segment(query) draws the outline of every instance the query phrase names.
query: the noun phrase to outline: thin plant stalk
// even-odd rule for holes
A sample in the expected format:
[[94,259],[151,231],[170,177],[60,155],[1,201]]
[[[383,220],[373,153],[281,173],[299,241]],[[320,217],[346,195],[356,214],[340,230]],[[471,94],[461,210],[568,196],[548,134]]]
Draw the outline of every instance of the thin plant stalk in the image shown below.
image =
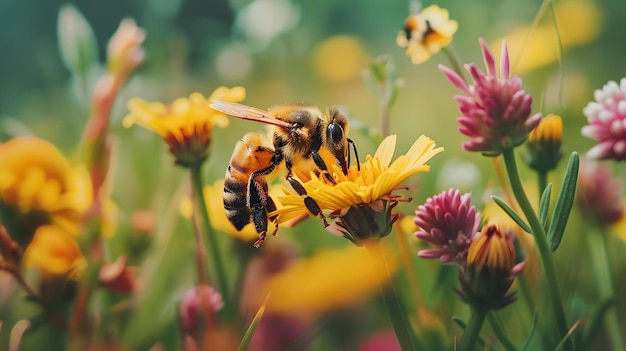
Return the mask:
[[[204,197],[203,190],[204,185],[201,176],[201,162],[194,166],[190,167],[191,181],[195,199],[196,209],[208,238],[213,267],[214,267],[218,285],[222,293],[225,305],[229,305],[230,296],[221,253],[218,246],[215,234],[211,229],[211,224],[208,215],[208,208]],[[198,258],[203,262],[202,265],[207,266],[206,252],[202,250],[197,253],[206,256]],[[202,238],[200,238],[196,245],[203,245]]]
[[470,320],[464,333],[459,347],[459,351],[471,351],[475,349],[479,336],[480,331],[484,322],[487,312],[485,309],[480,308],[472,307]]
[[462,68],[463,66],[456,52],[452,46],[452,44],[448,45],[441,49],[445,54],[450,62],[451,65],[453,70],[464,80],[466,80],[463,69]]
[[382,138],[384,138],[389,135],[390,129],[389,124],[390,126],[390,113],[388,103],[384,102],[385,103],[381,103],[381,119],[380,117],[381,134]]
[[495,334],[502,344],[507,351],[517,351],[517,347],[513,343],[508,337],[506,331],[505,331],[499,318],[496,313],[496,312],[492,311],[488,313],[487,318],[491,327]]
[[[597,284],[601,300],[614,295],[613,285],[611,275],[611,268],[608,255],[607,238],[608,233],[603,231],[589,230],[587,237],[589,248],[591,255],[592,272],[596,279]],[[624,345],[619,325],[615,308],[611,307],[606,312],[604,316],[604,322],[608,333],[611,346],[611,350],[624,351]]]
[[411,288],[412,294],[414,301],[417,306],[424,306],[424,301],[422,292],[419,284],[417,280],[417,274],[415,268],[411,262],[411,258],[409,249],[405,234],[399,231],[396,231],[401,256],[403,264],[407,270],[409,282]]
[[385,280],[379,280],[379,290],[389,314],[394,330],[402,351],[418,350],[423,348],[418,345],[419,341],[414,337],[402,303],[393,285],[393,281],[391,277],[389,266],[380,246],[380,242],[376,239],[367,243],[366,247],[373,257],[380,257],[384,263],[387,274],[387,278],[390,284],[387,292],[384,286]]
[[[558,279],[551,250],[547,241],[545,232],[524,191],[517,168],[514,151],[512,147],[502,152],[512,190],[532,230],[535,241],[537,247],[541,258],[549,300],[549,304],[552,310],[559,334],[561,339],[565,338],[568,332],[568,328],[564,310],[562,304],[558,283]],[[571,351],[573,346],[571,340],[567,340],[564,346],[565,351]]]
[[538,179],[537,177],[538,185],[538,192],[539,196],[538,199],[541,199],[541,197],[547,185],[547,172],[545,171],[538,171],[537,173]]

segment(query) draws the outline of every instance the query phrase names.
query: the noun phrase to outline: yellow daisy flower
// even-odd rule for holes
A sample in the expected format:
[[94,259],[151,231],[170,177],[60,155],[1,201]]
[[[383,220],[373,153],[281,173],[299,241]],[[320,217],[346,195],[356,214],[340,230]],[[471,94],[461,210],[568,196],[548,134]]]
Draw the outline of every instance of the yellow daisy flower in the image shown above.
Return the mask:
[[[435,142],[423,135],[418,138],[405,155],[400,156],[391,163],[396,145],[396,136],[392,135],[384,139],[373,156],[368,155],[365,162],[360,164],[360,169],[354,166],[348,169],[348,174],[344,175],[339,165],[331,165],[330,171],[335,180],[335,184],[328,182],[325,177],[319,177],[312,174],[311,179],[303,184],[309,196],[314,199],[322,210],[331,212],[331,218],[339,218],[327,229],[341,234],[356,244],[361,244],[363,240],[375,237],[384,237],[390,232],[392,223],[399,217],[391,214],[391,209],[401,201],[408,201],[409,199],[392,192],[399,189],[402,182],[415,173],[428,171],[430,167],[425,164],[432,157],[442,151],[443,147],[435,148]],[[290,193],[285,196],[280,196],[276,198],[284,207],[275,211],[281,223],[300,214],[306,213],[307,209],[302,196]]]
[[123,120],[124,127],[129,128],[135,123],[158,134],[168,143],[170,152],[175,156],[177,164],[188,167],[198,164],[207,158],[211,137],[211,132],[214,126],[225,127],[230,123],[227,117],[209,107],[210,100],[219,100],[233,102],[242,101],[245,97],[245,89],[241,87],[228,88],[220,87],[214,91],[208,99],[199,93],[192,93],[189,98],[178,98],[168,106],[158,102],[149,103],[139,98],[134,98],[128,101],[129,114]]
[[406,54],[410,57],[413,64],[419,64],[426,61],[433,55],[437,53],[451,42],[454,35],[458,27],[458,23],[450,19],[448,11],[435,5],[431,5],[415,15],[409,16],[406,20],[403,30],[399,32],[396,41],[399,46],[406,49]]

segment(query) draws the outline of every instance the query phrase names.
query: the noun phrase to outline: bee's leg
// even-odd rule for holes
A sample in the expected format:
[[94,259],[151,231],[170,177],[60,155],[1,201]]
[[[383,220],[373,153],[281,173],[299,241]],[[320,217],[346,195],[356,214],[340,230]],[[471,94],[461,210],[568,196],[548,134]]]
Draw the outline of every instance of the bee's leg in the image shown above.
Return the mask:
[[[268,195],[267,199],[266,208],[267,213],[271,213],[277,209],[275,204],[272,198]],[[271,222],[275,224],[275,229],[271,234],[275,236],[278,230],[278,226],[277,217],[276,215],[268,217],[268,218]]]
[[324,161],[319,154],[315,151],[311,152],[311,156],[317,167],[323,172],[325,176],[332,184],[336,183],[334,179],[328,171],[328,169]]
[[288,173],[286,177],[287,180],[298,195],[303,196],[305,205],[311,214],[318,216],[323,220],[325,228],[329,226],[329,224],[321,209],[315,200],[309,196],[306,190],[302,184],[296,179],[292,177],[291,170],[292,163],[286,162]]
[[267,233],[267,206],[270,201],[275,209],[275,205],[272,200],[268,195],[268,188],[264,176],[270,174],[280,162],[282,162],[284,156],[282,153],[276,152],[273,157],[270,165],[264,169],[252,173],[248,179],[247,192],[247,205],[251,212],[251,219],[255,226],[255,228],[260,237],[253,245],[258,248],[265,238]]
[[[360,171],[360,161],[358,155],[357,149],[355,144],[353,140],[349,138],[347,139],[348,143],[348,144],[352,145],[356,160],[357,166],[357,170]],[[348,152],[348,166],[350,163],[350,152]]]
[[267,233],[268,221],[266,205],[268,196],[267,193],[267,185],[261,184],[258,180],[253,179],[249,188],[248,195],[248,202],[251,213],[251,218],[256,230],[260,237],[253,245],[258,248],[265,239]]

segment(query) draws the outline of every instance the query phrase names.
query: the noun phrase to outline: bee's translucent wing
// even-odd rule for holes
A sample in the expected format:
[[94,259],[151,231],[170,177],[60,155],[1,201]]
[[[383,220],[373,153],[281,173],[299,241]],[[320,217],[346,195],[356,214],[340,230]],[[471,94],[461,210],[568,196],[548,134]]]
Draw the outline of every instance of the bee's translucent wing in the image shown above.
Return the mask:
[[269,112],[256,108],[242,104],[217,100],[212,100],[212,102],[209,106],[215,110],[230,116],[246,120],[254,121],[272,125],[286,129],[292,128],[291,124],[284,121],[273,118]]

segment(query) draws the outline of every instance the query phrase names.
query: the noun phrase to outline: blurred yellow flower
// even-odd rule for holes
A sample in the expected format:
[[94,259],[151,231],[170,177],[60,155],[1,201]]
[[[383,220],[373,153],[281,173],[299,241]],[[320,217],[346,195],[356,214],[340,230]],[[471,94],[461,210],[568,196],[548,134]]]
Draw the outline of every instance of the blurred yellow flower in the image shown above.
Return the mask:
[[[34,230],[39,225],[51,223],[55,223],[68,232],[77,234],[79,223],[83,215],[88,209],[92,200],[92,193],[89,175],[84,167],[71,167],[68,162],[54,146],[45,140],[35,137],[30,136],[14,138],[5,143],[0,145],[0,199],[5,208],[12,211],[9,216],[18,216],[27,222],[28,230]],[[18,233],[11,231],[16,235],[23,235],[30,237],[31,233]]]
[[367,63],[368,56],[359,40],[354,37],[346,35],[338,35],[325,40],[316,47],[313,54],[315,68],[320,77],[330,82],[338,83],[360,78],[361,71]]
[[572,1],[555,2],[556,15],[558,19],[558,33],[554,23],[541,24],[534,28],[530,28],[526,25],[518,27],[503,37],[493,41],[495,47],[505,39],[509,50],[510,57],[516,58],[512,68],[518,75],[547,65],[557,61],[560,57],[559,47],[566,49],[571,47],[589,43],[599,35],[601,26],[602,16],[597,3],[590,1],[574,0]]
[[[444,149],[440,147],[436,149],[434,141],[423,135],[418,138],[406,154],[400,156],[391,163],[396,145],[396,135],[386,137],[379,146],[374,156],[368,155],[366,161],[360,164],[360,170],[355,166],[349,167],[347,175],[344,175],[340,167],[335,164],[331,165],[330,172],[337,184],[332,184],[325,178],[311,174],[311,179],[303,184],[309,196],[316,201],[322,211],[329,210],[332,218],[340,217],[340,222],[335,222],[329,229],[340,232],[348,239],[358,244],[359,240],[375,236],[382,237],[388,234],[397,217],[389,212],[400,201],[409,200],[393,193],[411,175],[429,170],[429,166],[424,163]],[[278,196],[277,199],[284,207],[272,213],[279,215],[279,224],[291,218],[296,214],[309,213],[302,196],[290,193],[284,196]]]
[[[204,195],[207,200],[208,213],[211,221],[211,226],[215,229],[224,232],[237,239],[248,242],[259,238],[253,223],[249,223],[239,232],[227,218],[223,202],[224,179],[220,179],[211,185],[204,186]],[[193,204],[190,197],[186,197],[181,200],[180,209],[181,215],[186,218],[191,218],[193,211]],[[270,196],[275,197],[280,191],[280,186],[274,186],[269,189]],[[268,224],[268,232],[274,232],[274,224],[271,220]]]
[[241,87],[235,87],[231,89],[224,87],[220,87],[214,91],[208,99],[199,93],[192,93],[189,98],[179,98],[169,105],[164,105],[158,102],[149,103],[139,98],[133,98],[128,101],[129,114],[123,120],[124,127],[129,128],[135,123],[160,135],[168,144],[170,152],[176,157],[176,163],[187,167],[197,164],[207,158],[211,137],[211,132],[214,126],[226,127],[230,121],[225,115],[209,107],[210,100],[219,100],[233,102],[239,102],[245,98],[245,89]]
[[73,236],[53,225],[46,225],[38,228],[34,236],[32,241],[28,246],[24,255],[24,262],[27,267],[39,269],[44,277],[65,277],[69,279],[74,279],[79,277],[85,269],[87,264]]
[[626,199],[623,200],[624,206],[623,205],[624,211],[624,213],[622,213],[620,220],[613,224],[611,227],[612,232],[621,240],[626,243]]
[[397,270],[398,264],[391,249],[381,246],[383,256],[354,246],[350,246],[339,249],[327,249],[319,251],[310,257],[298,259],[286,269],[268,279],[264,285],[258,288],[256,298],[259,305],[266,297],[268,292],[271,293],[267,305],[267,312],[314,315],[323,313],[338,308],[346,306],[354,306],[378,291],[379,284],[387,278],[387,264],[391,274]]
[[406,49],[406,54],[410,57],[413,64],[419,64],[425,62],[433,55],[437,53],[451,42],[459,24],[454,20],[449,19],[449,12],[435,5],[432,5],[422,10],[419,14],[409,16],[406,20],[403,30],[399,32],[396,41],[399,46]]

